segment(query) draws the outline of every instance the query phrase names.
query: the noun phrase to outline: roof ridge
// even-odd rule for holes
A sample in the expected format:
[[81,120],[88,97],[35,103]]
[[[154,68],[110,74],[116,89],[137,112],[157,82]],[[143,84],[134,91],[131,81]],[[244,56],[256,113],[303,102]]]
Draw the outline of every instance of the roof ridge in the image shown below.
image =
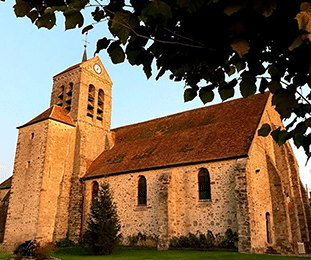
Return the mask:
[[173,117],[187,113],[191,112],[205,109],[217,106],[220,106],[227,103],[235,102],[239,100],[250,98],[260,95],[269,95],[270,92],[268,91],[264,93],[259,93],[249,97],[245,98],[241,97],[230,100],[225,101],[223,102],[212,104],[207,106],[199,107],[193,109],[189,109],[184,111],[177,112],[172,114],[170,114],[147,120],[129,124],[121,126],[111,129],[111,131],[117,131],[117,130],[131,126],[133,126],[143,124],[154,121],[157,121],[166,118]]

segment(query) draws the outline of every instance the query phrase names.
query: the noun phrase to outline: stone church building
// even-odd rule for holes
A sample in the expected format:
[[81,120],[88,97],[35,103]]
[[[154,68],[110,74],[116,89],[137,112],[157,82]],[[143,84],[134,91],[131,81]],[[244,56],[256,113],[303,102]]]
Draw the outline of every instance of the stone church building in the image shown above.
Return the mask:
[[257,131],[263,123],[269,123],[275,128],[282,126],[279,116],[271,105],[270,93],[255,95],[245,99],[238,99],[114,129],[110,129],[112,82],[99,58],[95,57],[71,67],[54,76],[50,107],[38,116],[18,128],[19,132],[12,178],[0,185],[1,208],[7,206],[6,221],[2,222],[2,248],[12,249],[19,243],[35,238],[42,244],[59,240],[69,233],[71,239],[78,240],[83,233],[92,199],[103,182],[109,183],[121,223],[121,232],[124,239],[141,233],[157,241],[158,249],[167,249],[171,238],[175,236],[205,233],[210,230],[215,234],[223,234],[229,228],[238,233],[238,248],[240,252],[255,252],[264,253],[271,247],[282,253],[298,253],[309,247],[311,218],[307,193],[301,183],[297,163],[289,143],[280,147],[269,137],[258,137]]

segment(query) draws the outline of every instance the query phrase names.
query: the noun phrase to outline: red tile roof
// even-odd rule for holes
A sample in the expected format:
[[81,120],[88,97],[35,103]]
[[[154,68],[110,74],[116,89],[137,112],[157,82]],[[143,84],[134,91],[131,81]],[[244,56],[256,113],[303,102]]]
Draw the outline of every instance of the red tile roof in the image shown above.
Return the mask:
[[10,177],[1,183],[0,184],[0,190],[9,189],[10,189],[12,180],[12,176]]
[[17,127],[18,129],[35,123],[48,119],[52,119],[66,124],[74,126],[75,125],[69,114],[69,112],[64,108],[54,105],[53,105],[42,113],[30,121],[25,124],[21,126]]
[[110,150],[104,151],[91,165],[84,177],[89,178],[111,174],[123,173],[168,166],[193,163],[228,158],[246,156],[258,125],[269,95],[268,93],[265,94],[258,94],[245,99],[242,98],[222,103],[164,117],[145,122],[122,127],[113,130],[116,134],[115,146]]

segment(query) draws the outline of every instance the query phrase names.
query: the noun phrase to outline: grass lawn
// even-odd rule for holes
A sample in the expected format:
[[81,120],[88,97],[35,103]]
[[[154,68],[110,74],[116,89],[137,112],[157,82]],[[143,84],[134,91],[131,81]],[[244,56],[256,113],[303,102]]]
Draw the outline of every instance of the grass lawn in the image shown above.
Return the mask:
[[129,249],[118,249],[114,254],[107,256],[88,256],[83,249],[79,248],[72,248],[70,249],[62,249],[55,252],[53,256],[58,258],[62,260],[105,260],[168,260],[204,260],[208,259],[225,260],[231,259],[234,260],[257,260],[261,260],[265,259],[270,260],[298,260],[311,259],[311,258],[307,257],[279,256],[264,255],[250,254],[243,254],[235,252],[206,251],[178,250],[159,251],[157,250]]

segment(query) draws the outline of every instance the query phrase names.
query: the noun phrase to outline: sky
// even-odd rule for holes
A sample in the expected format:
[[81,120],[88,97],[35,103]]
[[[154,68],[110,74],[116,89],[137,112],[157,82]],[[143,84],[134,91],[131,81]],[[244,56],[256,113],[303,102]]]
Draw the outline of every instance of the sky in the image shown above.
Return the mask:
[[[12,6],[14,1],[6,0],[6,2],[0,2],[0,62],[0,171],[0,183],[12,175],[18,131],[16,127],[27,122],[48,108],[52,86],[52,77],[63,70],[73,65],[81,62],[83,53],[84,37],[81,33],[81,29],[77,29],[65,31],[63,15],[57,15],[57,25],[52,30],[40,29],[33,25],[28,18],[16,18]],[[167,73],[159,80],[155,81],[156,69],[152,78],[147,80],[141,67],[133,67],[126,62],[118,65],[112,64],[106,52],[102,51],[99,56],[113,82],[112,103],[112,128],[135,123],[195,108],[204,107],[203,103],[197,98],[190,102],[184,103],[183,99],[184,83],[170,81]],[[89,32],[87,40],[89,43],[87,48],[88,58],[93,57],[97,39],[110,35],[107,31],[107,27],[104,23],[98,25]],[[295,150],[296,157],[300,166],[301,181],[311,189],[311,182],[310,163],[305,167],[306,158],[302,150]],[[88,14],[93,10],[88,8],[85,12],[85,26],[92,22]],[[221,102],[217,94],[214,103]]]

